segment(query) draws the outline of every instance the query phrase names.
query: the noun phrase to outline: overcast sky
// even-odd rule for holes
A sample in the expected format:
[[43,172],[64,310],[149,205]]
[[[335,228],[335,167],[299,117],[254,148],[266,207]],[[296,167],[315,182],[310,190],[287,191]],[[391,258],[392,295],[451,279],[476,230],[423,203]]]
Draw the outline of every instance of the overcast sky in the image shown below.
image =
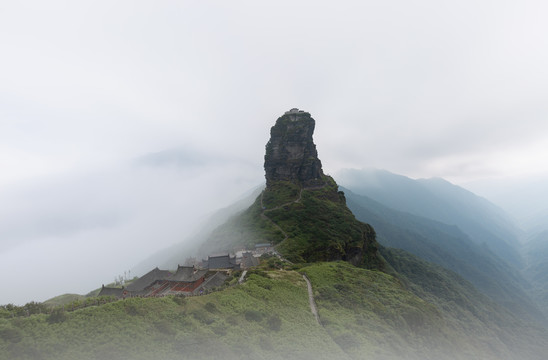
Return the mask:
[[270,127],[283,112],[295,106],[310,112],[316,120],[315,142],[326,173],[334,175],[342,168],[376,167],[412,177],[443,177],[458,184],[495,179],[547,176],[548,140],[548,2],[539,0],[501,1],[292,1],[241,1],[3,1],[0,6],[0,275],[3,286],[0,303],[40,300],[66,292],[86,293],[126,271],[155,250],[183,240],[210,211],[226,206],[263,181],[263,158]]

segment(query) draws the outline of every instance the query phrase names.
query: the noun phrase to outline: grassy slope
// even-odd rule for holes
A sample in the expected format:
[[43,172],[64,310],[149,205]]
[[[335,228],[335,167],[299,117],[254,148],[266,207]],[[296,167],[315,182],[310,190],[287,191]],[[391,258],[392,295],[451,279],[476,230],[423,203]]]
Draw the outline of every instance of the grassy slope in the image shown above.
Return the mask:
[[[441,359],[449,352],[451,359],[536,359],[534,344],[547,346],[537,335],[511,316],[477,294],[469,284],[451,279],[452,273],[440,271],[403,254],[387,252],[386,257],[392,261],[398,256],[406,277],[401,281],[384,273],[355,267],[345,262],[303,264],[299,271],[311,279],[322,323],[318,326],[310,311],[305,283],[300,273],[293,271],[253,271],[244,284],[199,297],[130,299],[66,313],[66,319],[55,323],[48,322],[48,314],[0,320],[0,359],[195,359],[222,358],[233,359],[390,359],[403,357],[410,359]],[[424,277],[413,278],[414,269],[422,271]],[[513,326],[513,335],[506,326]]]
[[324,359],[345,357],[343,353],[323,328],[317,325],[309,310],[306,287],[301,275],[295,272],[275,272],[271,279],[252,273],[245,284],[207,295],[183,300],[179,298],[167,298],[130,299],[67,313],[64,321],[57,323],[48,323],[48,315],[34,315],[26,318],[0,319],[0,359],[174,359],[217,358],[221,356],[230,359],[247,358],[253,354],[254,359],[288,358],[305,359],[311,358]]
[[[454,334],[461,338],[461,347],[478,347],[495,354],[497,358],[534,359],[543,359],[548,348],[548,334],[546,330],[523,321],[519,315],[515,315],[476,290],[471,284],[454,273],[439,266],[422,260],[402,250],[382,248],[381,252],[386,260],[398,273],[400,278],[412,292],[421,298],[437,307],[444,316],[448,328]],[[451,342],[456,341],[451,335]]]
[[[294,183],[281,181],[272,183],[264,191],[263,195],[258,197],[252,206],[215,230],[202,248],[203,253],[210,251],[227,251],[236,247],[245,246],[250,247],[257,243],[268,242],[278,245],[277,250],[292,262],[311,262],[343,259],[370,268],[381,268],[384,262],[378,256],[374,231],[370,226],[357,220],[346,205],[346,199],[338,191],[338,186],[330,176],[324,176],[325,186],[321,188],[301,190],[300,186]],[[284,240],[284,234],[270,220],[281,227],[289,237]],[[262,216],[263,212],[269,219]]]
[[63,294],[47,300],[42,303],[46,305],[49,307],[55,307],[63,305],[79,300],[83,300],[86,298],[84,295],[74,294]]
[[[288,238],[281,243],[278,248],[280,252],[293,261],[301,262],[306,261],[346,260],[361,265],[372,268],[378,267],[380,262],[376,257],[376,244],[373,229],[366,224],[359,222],[348,208],[344,196],[338,193],[338,186],[332,178],[325,175],[324,179],[327,185],[320,189],[302,191],[301,201],[291,203],[268,213],[269,217],[287,232]],[[371,248],[364,262],[355,262],[351,254],[360,253],[364,243],[368,244]],[[278,206],[286,200],[277,200],[264,204],[268,208]],[[280,194],[280,189],[266,189],[265,198],[272,194]],[[280,188],[286,184],[278,184]]]
[[548,261],[545,259],[548,259],[548,231],[544,231],[529,239],[529,240],[524,247],[524,255],[527,261],[527,266],[524,270],[524,273],[533,286],[532,293],[535,297],[537,301],[543,309],[545,314],[548,314]]
[[349,206],[359,220],[368,220],[375,229],[379,243],[386,246],[403,249],[427,261],[438,264],[457,273],[469,281],[481,291],[506,308],[529,321],[537,321],[541,323],[545,320],[543,314],[525,290],[527,282],[516,270],[496,256],[487,248],[474,243],[455,226],[451,226],[428,219],[390,209],[369,198],[355,194],[350,191],[345,190]]

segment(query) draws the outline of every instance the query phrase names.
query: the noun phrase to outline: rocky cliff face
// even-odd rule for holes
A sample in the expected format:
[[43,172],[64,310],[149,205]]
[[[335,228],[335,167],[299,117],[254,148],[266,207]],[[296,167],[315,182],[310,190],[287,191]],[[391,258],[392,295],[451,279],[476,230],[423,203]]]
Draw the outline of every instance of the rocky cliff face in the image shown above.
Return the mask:
[[287,258],[295,262],[305,262],[343,260],[359,266],[381,269],[384,263],[377,251],[378,246],[373,228],[366,224],[357,221],[346,205],[346,200],[343,193],[338,191],[338,186],[332,178],[324,174],[313,139],[315,122],[308,112],[292,109],[279,118],[271,129],[271,138],[266,146],[265,163],[265,174],[267,186],[260,198],[261,218],[267,222],[260,227],[266,229],[274,227],[260,237],[277,245],[277,250]]
[[279,118],[271,129],[271,138],[266,147],[265,164],[267,186],[250,207],[213,231],[201,249],[202,254],[209,252],[229,252],[236,248],[252,248],[259,243],[271,243],[282,256],[295,263],[343,260],[357,266],[373,269],[384,270],[386,264],[379,252],[374,229],[369,225],[358,221],[346,205],[346,199],[333,178],[323,173],[321,164],[312,138],[315,124],[309,113],[292,109]]
[[312,186],[321,181],[323,175],[321,162],[318,158],[316,147],[312,138],[315,126],[315,122],[309,113],[296,109],[292,109],[279,118],[271,129],[270,133],[271,137],[266,146],[265,163],[265,174],[268,185],[275,181],[289,181],[299,183],[305,186]]

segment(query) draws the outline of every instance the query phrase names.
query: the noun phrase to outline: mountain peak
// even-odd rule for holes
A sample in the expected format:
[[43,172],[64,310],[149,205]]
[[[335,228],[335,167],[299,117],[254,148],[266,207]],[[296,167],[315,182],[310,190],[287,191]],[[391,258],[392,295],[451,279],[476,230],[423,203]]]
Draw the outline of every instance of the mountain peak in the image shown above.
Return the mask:
[[267,186],[274,181],[287,181],[299,183],[305,186],[311,186],[317,183],[322,183],[323,171],[321,162],[318,157],[316,146],[313,141],[313,135],[315,127],[315,120],[311,117],[310,113],[293,108],[277,119],[276,124],[272,127],[270,132],[271,136],[269,141],[266,146],[265,162],[264,164]]

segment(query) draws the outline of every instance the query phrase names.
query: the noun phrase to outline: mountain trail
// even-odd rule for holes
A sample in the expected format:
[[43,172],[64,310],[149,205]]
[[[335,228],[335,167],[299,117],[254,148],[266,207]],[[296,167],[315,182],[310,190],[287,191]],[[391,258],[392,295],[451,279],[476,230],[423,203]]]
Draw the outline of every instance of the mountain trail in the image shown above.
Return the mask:
[[269,221],[284,235],[284,239],[282,241],[286,240],[288,237],[287,233],[276,223],[270,218],[265,214],[268,212],[274,211],[294,203],[300,203],[302,198],[302,194],[304,190],[317,190],[325,188],[328,185],[327,182],[320,186],[305,187],[301,187],[299,194],[297,199],[293,200],[270,209],[266,209],[263,202],[264,194],[264,190],[261,194],[261,207],[263,210],[260,216],[264,219]]
[[310,281],[306,275],[302,275],[307,284],[310,308],[312,313],[315,317],[318,324],[322,326],[319,316],[315,302],[312,287]]
[[269,221],[284,235],[284,239],[282,241],[286,240],[288,237],[287,233],[277,224],[270,218],[266,215],[266,212],[270,212],[284,207],[292,204],[293,203],[298,203],[301,201],[304,188],[301,188],[298,198],[289,202],[282,204],[271,209],[266,209],[263,202],[264,192],[264,190],[261,194],[261,206],[263,210],[261,214],[262,218]]
[[247,270],[244,270],[241,275],[239,279],[238,280],[238,284],[242,284],[245,280],[245,277],[247,273]]

